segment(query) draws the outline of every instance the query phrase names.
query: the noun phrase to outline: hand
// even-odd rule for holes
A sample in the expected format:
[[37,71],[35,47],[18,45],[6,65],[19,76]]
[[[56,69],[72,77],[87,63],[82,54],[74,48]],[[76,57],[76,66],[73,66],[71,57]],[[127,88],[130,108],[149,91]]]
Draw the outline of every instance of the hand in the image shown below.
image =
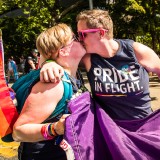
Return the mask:
[[42,67],[40,73],[40,81],[43,82],[51,82],[55,83],[59,82],[61,78],[64,74],[64,69],[59,65],[55,62],[48,62],[50,63],[45,63]]
[[65,119],[71,114],[64,114],[60,119],[59,121],[55,123],[55,125],[54,129],[58,135],[63,135],[64,134],[65,126]]

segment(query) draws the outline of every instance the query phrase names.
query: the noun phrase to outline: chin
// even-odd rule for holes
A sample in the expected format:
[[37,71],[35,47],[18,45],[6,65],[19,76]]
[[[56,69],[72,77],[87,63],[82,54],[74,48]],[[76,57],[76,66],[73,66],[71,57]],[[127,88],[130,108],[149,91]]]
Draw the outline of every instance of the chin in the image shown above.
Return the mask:
[[93,51],[87,51],[88,54],[95,54],[97,52]]
[[89,53],[96,53],[94,49],[93,48],[89,48],[87,49],[86,47],[86,52]]

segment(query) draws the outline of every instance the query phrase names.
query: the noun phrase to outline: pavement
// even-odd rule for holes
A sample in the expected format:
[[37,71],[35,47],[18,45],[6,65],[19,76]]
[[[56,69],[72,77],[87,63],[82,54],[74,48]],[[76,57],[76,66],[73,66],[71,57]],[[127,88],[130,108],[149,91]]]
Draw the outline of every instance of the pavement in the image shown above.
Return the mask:
[[149,82],[150,90],[151,104],[153,110],[156,110],[160,108],[160,81],[157,76],[150,76],[150,84]]
[[[7,143],[5,143],[0,140],[0,160],[18,160],[17,157],[17,150],[19,143],[15,142]],[[152,109],[155,110],[159,109],[160,107],[160,81],[157,76],[153,76],[155,75],[151,76],[150,77],[150,91],[151,101]],[[85,85],[90,91],[90,89],[87,79],[83,79],[85,80]],[[13,83],[9,83],[10,88],[11,87]]]

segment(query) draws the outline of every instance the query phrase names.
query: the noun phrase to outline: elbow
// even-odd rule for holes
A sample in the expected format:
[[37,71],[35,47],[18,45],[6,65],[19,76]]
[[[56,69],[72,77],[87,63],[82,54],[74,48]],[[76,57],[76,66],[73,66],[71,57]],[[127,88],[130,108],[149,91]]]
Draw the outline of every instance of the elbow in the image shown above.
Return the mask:
[[22,142],[23,140],[23,138],[21,136],[21,131],[19,126],[17,127],[18,126],[15,127],[14,125],[13,130],[12,137],[14,140],[14,141],[18,142]]
[[18,138],[13,132],[12,137],[15,142],[21,142],[19,138],[18,140]]

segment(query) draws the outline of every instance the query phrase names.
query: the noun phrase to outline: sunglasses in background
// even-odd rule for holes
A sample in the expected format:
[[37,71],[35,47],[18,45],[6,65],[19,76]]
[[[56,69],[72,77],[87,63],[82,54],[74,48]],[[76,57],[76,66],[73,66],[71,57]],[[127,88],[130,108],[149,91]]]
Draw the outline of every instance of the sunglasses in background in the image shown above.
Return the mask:
[[87,33],[96,33],[94,32],[102,31],[106,32],[109,30],[98,28],[94,29],[90,29],[78,31],[78,33],[79,41],[83,41],[86,36],[87,36]]

